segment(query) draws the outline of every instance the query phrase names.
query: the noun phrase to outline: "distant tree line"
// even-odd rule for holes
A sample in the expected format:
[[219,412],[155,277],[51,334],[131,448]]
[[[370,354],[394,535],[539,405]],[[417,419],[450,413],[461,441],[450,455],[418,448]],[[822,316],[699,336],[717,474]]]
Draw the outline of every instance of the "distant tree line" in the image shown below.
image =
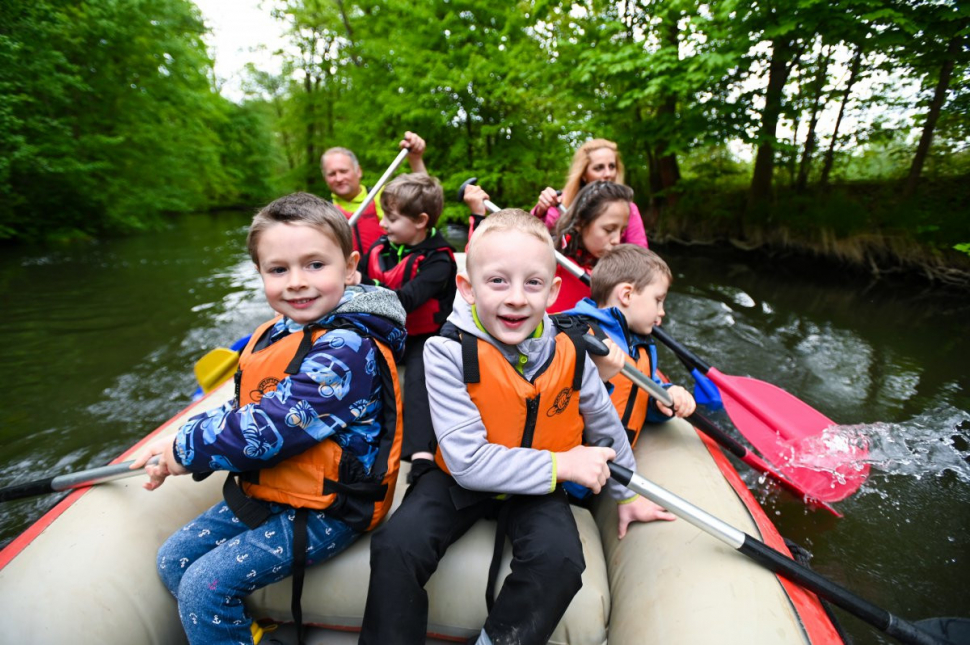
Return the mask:
[[[157,212],[257,201],[275,192],[302,189],[327,194],[318,168],[321,151],[336,144],[353,148],[373,180],[396,154],[395,143],[408,128],[429,141],[428,168],[452,188],[474,174],[499,205],[532,206],[541,187],[561,185],[574,148],[591,135],[618,141],[637,200],[655,225],[677,211],[725,219],[740,235],[751,222],[784,225],[789,210],[778,202],[824,194],[849,180],[878,180],[892,187],[893,200],[904,205],[921,191],[950,190],[924,181],[970,174],[970,7],[954,0],[854,0],[845,4],[812,0],[717,0],[707,3],[666,0],[480,2],[475,0],[269,0],[264,4],[288,28],[280,75],[251,67],[247,76],[249,100],[237,106],[215,93],[197,11],[185,0],[106,0],[95,3],[15,0],[14,27],[0,35],[0,235],[17,236],[40,225],[29,214],[35,205],[83,231],[92,220],[106,226],[138,225]],[[949,243],[970,241],[964,217],[928,222],[923,215],[901,225],[924,231],[944,230]],[[731,140],[756,146],[752,163],[739,162],[726,145]],[[820,114],[837,114],[833,128],[820,128]],[[878,115],[907,114],[909,122]],[[921,136],[907,141],[913,126]]]

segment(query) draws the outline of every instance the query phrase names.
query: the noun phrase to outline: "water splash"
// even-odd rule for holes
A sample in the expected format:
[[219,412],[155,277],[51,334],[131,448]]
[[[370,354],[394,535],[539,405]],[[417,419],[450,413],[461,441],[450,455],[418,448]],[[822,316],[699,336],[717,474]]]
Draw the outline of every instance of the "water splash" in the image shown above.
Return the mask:
[[970,412],[948,406],[930,410],[907,421],[895,423],[882,422],[869,424],[834,426],[827,428],[819,435],[805,438],[791,443],[792,459],[790,465],[834,473],[833,464],[841,470],[847,465],[861,468],[867,464],[888,474],[911,477],[918,480],[926,476],[941,476],[946,472],[952,472],[962,483],[970,483]]

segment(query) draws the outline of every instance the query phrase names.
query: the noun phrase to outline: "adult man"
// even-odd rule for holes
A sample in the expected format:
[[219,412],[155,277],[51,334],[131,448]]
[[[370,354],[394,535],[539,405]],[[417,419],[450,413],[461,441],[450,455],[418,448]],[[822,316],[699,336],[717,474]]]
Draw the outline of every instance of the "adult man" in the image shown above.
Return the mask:
[[[362,170],[354,153],[347,148],[336,147],[326,150],[321,158],[321,171],[331,191],[332,202],[349,218],[363,202],[369,190],[361,184]],[[364,258],[371,246],[382,234],[379,223],[383,215],[380,205],[379,193],[362,213],[353,229],[353,246]],[[417,134],[407,131],[404,138],[399,144],[399,148],[409,148],[408,160],[412,173],[426,173],[426,169],[422,158],[426,145],[424,140]]]

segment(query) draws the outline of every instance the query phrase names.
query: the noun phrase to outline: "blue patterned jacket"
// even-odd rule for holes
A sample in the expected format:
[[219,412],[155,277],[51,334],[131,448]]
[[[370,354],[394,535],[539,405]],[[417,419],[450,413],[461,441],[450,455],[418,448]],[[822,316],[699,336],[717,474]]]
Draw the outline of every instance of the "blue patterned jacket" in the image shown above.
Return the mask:
[[[303,361],[300,372],[284,379],[258,403],[237,408],[235,401],[189,419],[180,429],[175,440],[175,458],[190,471],[200,473],[218,470],[240,472],[271,467],[331,437],[357,457],[369,473],[375,458],[380,430],[381,386],[375,355],[378,350],[373,341],[361,334],[373,336],[387,344],[398,358],[402,355],[406,335],[404,330],[405,312],[393,292],[377,287],[349,287],[337,307],[319,323],[326,327],[335,323],[358,329],[337,329],[319,338]],[[303,326],[283,317],[270,331],[270,341],[274,342],[290,333],[301,333]]]

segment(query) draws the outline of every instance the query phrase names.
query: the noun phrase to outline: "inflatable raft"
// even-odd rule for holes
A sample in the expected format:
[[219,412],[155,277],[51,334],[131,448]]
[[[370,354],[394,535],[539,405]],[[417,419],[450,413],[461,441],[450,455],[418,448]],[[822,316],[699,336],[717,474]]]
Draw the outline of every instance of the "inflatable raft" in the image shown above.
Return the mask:
[[[19,644],[110,643],[168,644],[185,642],[175,603],[155,574],[155,553],[169,535],[220,498],[222,476],[195,483],[190,477],[170,478],[158,492],[142,490],[142,475],[73,491],[0,553],[0,641]],[[634,526],[623,541],[616,539],[616,505],[606,500],[590,509],[574,508],[587,562],[583,586],[549,642],[574,645],[681,643],[837,643],[841,640],[815,596],[776,576],[682,520]],[[676,420],[644,429],[636,450],[638,469],[645,476],[783,552],[782,539],[723,454],[684,421]],[[487,615],[484,593],[494,539],[494,523],[483,520],[450,549],[430,583],[429,642],[462,642],[479,631]],[[369,573],[369,538],[365,536],[340,556],[308,571],[303,594],[304,621],[309,626],[306,643],[354,643],[363,613]],[[283,623],[263,638],[264,643],[291,642],[290,579],[256,592],[247,603],[252,615],[263,624]],[[232,396],[231,380],[163,425],[115,460],[131,459],[146,442],[173,432],[191,415],[222,404]],[[403,464],[395,499],[398,505],[404,493],[407,464]],[[507,574],[510,553],[502,566]]]

